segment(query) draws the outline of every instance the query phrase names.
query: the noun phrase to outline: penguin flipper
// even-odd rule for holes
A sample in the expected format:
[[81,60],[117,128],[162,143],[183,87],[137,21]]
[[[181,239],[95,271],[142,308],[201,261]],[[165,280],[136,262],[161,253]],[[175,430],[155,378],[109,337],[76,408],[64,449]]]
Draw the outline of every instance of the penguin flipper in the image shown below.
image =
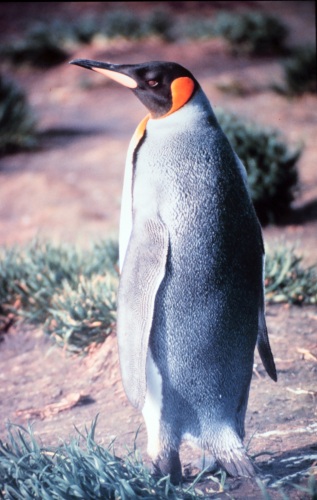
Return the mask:
[[269,376],[276,382],[277,380],[277,374],[274,360],[269,341],[264,312],[264,300],[262,300],[261,305],[259,309],[258,324],[258,330],[257,345],[260,356],[264,366]]
[[133,406],[138,409],[143,408],[146,392],[146,363],[149,339],[153,318],[156,294],[164,277],[169,243],[169,235],[166,226],[158,219],[148,219],[141,227],[135,228],[132,232],[124,262],[118,293],[118,317],[117,332],[122,379],[127,396]]

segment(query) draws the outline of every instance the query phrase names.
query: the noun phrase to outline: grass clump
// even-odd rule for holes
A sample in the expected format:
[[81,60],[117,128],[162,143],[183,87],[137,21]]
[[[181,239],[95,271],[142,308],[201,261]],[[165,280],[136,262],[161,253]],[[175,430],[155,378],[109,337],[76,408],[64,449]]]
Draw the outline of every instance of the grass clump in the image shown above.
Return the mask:
[[62,63],[69,58],[69,52],[73,49],[74,45],[91,43],[96,35],[107,39],[124,38],[130,40],[137,40],[151,36],[157,36],[163,39],[170,39],[174,22],[169,14],[164,11],[153,11],[144,19],[128,9],[124,10],[112,10],[103,16],[86,15],[71,22],[63,22],[57,19],[50,22],[37,22],[28,29],[23,37],[2,45],[0,52],[2,58],[10,61],[14,64],[28,64],[35,67],[46,68]]
[[226,39],[234,53],[241,53],[260,56],[285,51],[285,43],[288,33],[288,29],[284,23],[275,16],[257,11],[247,11],[242,13],[221,12],[216,18],[214,22],[214,33]]
[[28,149],[32,149],[36,147],[37,143],[35,124],[35,118],[29,105],[25,94],[12,79],[10,80],[0,74],[0,155],[11,153],[21,150]]
[[247,171],[251,197],[258,216],[262,224],[266,224],[270,222],[278,222],[279,218],[287,213],[295,196],[298,186],[298,176],[297,163],[301,154],[301,148],[290,149],[279,132],[246,121],[236,115],[220,109],[217,113],[217,118],[229,141],[244,164]]
[[313,266],[306,268],[302,265],[303,258],[297,254],[293,248],[287,248],[284,246],[278,246],[273,250],[269,250],[266,258],[265,271],[265,285],[266,301],[269,303],[288,303],[298,305],[307,304],[317,304],[317,268]]
[[101,343],[114,330],[116,304],[115,300],[116,290],[116,280],[112,277],[108,275],[105,276],[93,275],[88,278],[81,277],[75,289],[72,288],[69,282],[65,281],[59,291],[53,295],[50,304],[49,314],[44,327],[45,331],[50,334],[57,344],[63,346],[67,343],[69,350],[75,352],[82,352],[89,346],[96,343]]
[[112,330],[116,315],[115,292],[117,285],[117,273],[115,267],[118,256],[117,246],[112,242],[104,242],[94,245],[91,252],[81,252],[70,246],[55,246],[48,243],[33,242],[22,249],[15,247],[9,250],[3,250],[0,254],[0,315],[21,318],[34,324],[44,324],[44,329],[59,344],[74,352],[83,351],[94,343],[101,343]]
[[145,25],[139,16],[128,10],[113,10],[106,14],[104,18],[100,27],[101,34],[108,38],[113,39],[111,38],[121,37],[129,39],[139,39],[143,37],[146,33]]
[[[93,345],[102,343],[114,329],[116,318],[116,294],[118,283],[118,274],[116,270],[118,255],[117,245],[106,241],[94,245],[91,250],[80,251],[70,246],[55,246],[51,244],[35,242],[21,249],[15,248],[0,251],[0,321],[5,325],[21,319],[31,323],[43,325],[44,331],[60,346],[74,353],[84,353]],[[268,253],[266,261],[266,301],[271,302],[286,302],[294,304],[317,304],[317,273],[315,267],[305,268],[302,263],[302,257],[298,256],[294,250],[284,246]]]
[[129,9],[111,9],[103,15],[99,16],[89,14],[67,23],[55,20],[48,23],[37,23],[28,30],[22,39],[12,41],[2,47],[1,54],[3,58],[8,58],[15,64],[26,62],[35,66],[46,67],[63,62],[68,56],[69,49],[75,44],[91,43],[95,37],[110,39],[123,38],[129,40],[138,40],[153,36],[169,41],[177,39],[196,39],[220,37],[228,41],[233,52],[255,55],[265,55],[284,51],[284,45],[288,32],[287,27],[276,17],[257,11],[248,11],[241,13],[220,12],[216,17],[188,17],[180,21],[167,10],[159,8],[146,15],[141,16]]
[[174,31],[175,22],[173,18],[170,14],[163,10],[154,10],[146,19],[146,27],[149,36],[156,36],[164,40],[173,41],[175,36]]
[[130,10],[124,9],[126,10],[114,10],[110,11],[104,16],[100,20],[96,20],[95,25],[95,31],[94,36],[97,35],[104,37],[107,39],[124,38],[130,40],[137,40],[153,36],[168,40],[172,39],[172,29],[174,25],[174,21],[168,13],[163,10],[155,10],[145,17],[141,17]]
[[284,74],[284,85],[275,86],[275,90],[283,94],[291,96],[298,96],[307,93],[317,93],[316,68],[316,46],[307,45],[305,46],[295,48],[292,54],[282,63]]
[[46,317],[49,303],[53,295],[62,285],[64,281],[69,282],[70,286],[76,286],[78,274],[80,269],[80,259],[77,253],[69,247],[56,246],[46,243],[33,242],[22,249],[16,247],[1,251],[0,268],[0,306],[3,311],[22,312],[23,316],[30,319],[34,323],[43,321]]
[[[0,442],[0,498],[7,500],[21,500],[25,498],[59,500],[82,499],[89,500],[106,499],[113,500],[139,498],[168,500],[193,499],[198,498],[192,485],[186,489],[172,485],[168,477],[157,480],[152,476],[139,457],[136,449],[123,459],[116,456],[113,452],[112,446],[105,448],[97,444],[94,437],[97,419],[94,419],[90,430],[86,430],[86,436],[80,435],[79,439],[73,441],[69,444],[63,444],[54,449],[41,446],[35,438],[31,428],[27,429],[20,426],[10,425],[8,431],[8,443]],[[85,443],[84,447],[79,443],[83,438]]]
[[197,17],[193,17],[185,20],[183,22],[174,28],[175,33],[177,38],[191,39],[198,40],[209,39],[217,36],[216,35],[214,19],[210,17],[202,18]]
[[[72,439],[69,444],[64,442],[57,447],[45,447],[35,437],[31,426],[27,428],[9,423],[6,443],[0,439],[0,498],[7,500],[43,499],[50,500],[97,500],[101,499],[120,500],[142,498],[150,500],[194,500],[210,498],[230,498],[230,487],[227,483],[226,474],[220,472],[213,476],[200,474],[191,482],[185,482],[179,486],[172,485],[168,476],[159,479],[152,475],[142,460],[136,446],[121,459],[114,452],[114,442],[107,447],[99,445],[95,440],[95,436],[97,416],[93,421],[91,426],[83,435],[78,431],[78,437]],[[311,498],[315,498],[316,482],[312,471],[308,478],[308,486],[304,487],[294,484],[287,484],[306,494],[312,494]],[[262,498],[271,498],[268,489],[260,479],[256,479]],[[288,497],[279,489],[284,499]]]
[[[10,60],[14,64],[19,65],[25,63],[41,68],[47,68],[63,62],[68,58],[68,54],[64,47],[65,39],[61,32],[60,24],[54,23],[48,25],[45,23],[36,23],[28,30],[23,38],[15,40],[3,45],[0,51],[2,58]],[[70,33],[68,28],[67,33]]]
[[96,34],[100,31],[100,26],[99,28],[100,23],[98,19],[95,15],[87,15],[77,19],[67,26],[71,31],[67,36],[76,43],[77,42],[81,44],[90,44]]

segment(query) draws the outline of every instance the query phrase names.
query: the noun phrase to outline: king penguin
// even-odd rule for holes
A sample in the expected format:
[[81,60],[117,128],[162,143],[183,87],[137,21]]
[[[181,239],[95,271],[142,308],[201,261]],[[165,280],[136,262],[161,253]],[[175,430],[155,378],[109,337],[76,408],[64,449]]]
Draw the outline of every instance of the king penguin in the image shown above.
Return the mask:
[[245,170],[218,123],[210,103],[198,82],[189,71],[177,63],[158,61],[139,64],[115,64],[90,60],[75,59],[71,63],[100,73],[131,89],[149,112],[137,127],[128,149],[123,188],[119,242],[120,280],[118,295],[117,333],[122,380],[127,397],[133,406],[142,412],[148,434],[148,453],[158,474],[170,474],[172,482],[178,483],[183,479],[179,451],[181,443],[186,440],[207,451],[230,476],[254,476],[255,469],[243,445],[245,417],[253,368],[256,343],[266,371],[273,380],[278,380],[267,333],[264,306],[264,250],[261,229],[248,190]]

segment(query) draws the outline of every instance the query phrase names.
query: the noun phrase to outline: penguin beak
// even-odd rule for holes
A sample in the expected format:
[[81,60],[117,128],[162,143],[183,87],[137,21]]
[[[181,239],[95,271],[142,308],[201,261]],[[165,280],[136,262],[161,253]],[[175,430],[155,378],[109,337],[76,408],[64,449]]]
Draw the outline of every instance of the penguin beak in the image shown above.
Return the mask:
[[138,86],[137,82],[131,77],[126,74],[127,66],[101,62],[91,60],[79,59],[75,59],[69,62],[69,64],[73,64],[79,66],[98,72],[127,87],[133,89]]

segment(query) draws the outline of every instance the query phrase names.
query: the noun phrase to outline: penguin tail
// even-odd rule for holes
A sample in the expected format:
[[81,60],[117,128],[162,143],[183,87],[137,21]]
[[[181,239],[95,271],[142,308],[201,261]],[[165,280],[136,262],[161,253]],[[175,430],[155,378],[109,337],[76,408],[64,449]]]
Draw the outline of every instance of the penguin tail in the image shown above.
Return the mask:
[[241,440],[233,429],[229,427],[226,427],[221,430],[217,437],[217,441],[216,446],[213,451],[215,457],[220,466],[232,477],[252,477],[256,474],[254,466],[248,456]]
[[273,355],[271,349],[266,325],[263,302],[259,310],[258,325],[258,329],[257,344],[259,353],[263,364],[268,374],[273,381],[277,382],[277,374]]
[[270,377],[273,381],[277,382],[277,374],[274,360],[272,352],[270,346],[269,342],[266,328],[259,332],[257,343],[258,349],[261,359],[266,371]]

